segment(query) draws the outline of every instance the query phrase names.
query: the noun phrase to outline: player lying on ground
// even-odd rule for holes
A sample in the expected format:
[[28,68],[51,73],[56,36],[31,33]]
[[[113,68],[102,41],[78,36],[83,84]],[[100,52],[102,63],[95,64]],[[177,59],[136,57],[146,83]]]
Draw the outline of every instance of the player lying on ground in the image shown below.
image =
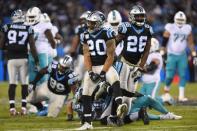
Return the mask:
[[[48,66],[40,70],[37,75],[35,79],[31,83],[32,91],[27,98],[27,102],[28,102],[34,105],[39,109],[37,110],[42,110],[43,108],[43,104],[42,106],[41,101],[43,101],[48,100],[49,104],[48,108],[48,112],[47,116],[50,117],[56,117],[60,111],[64,103],[64,102],[71,90],[71,88],[75,88],[75,86],[78,81],[77,75],[70,69],[72,63],[72,59],[71,57],[66,55],[64,58],[59,60],[59,62],[55,61],[54,61]],[[48,81],[38,86],[36,86],[36,83],[41,79],[44,74],[49,74],[49,78]]]

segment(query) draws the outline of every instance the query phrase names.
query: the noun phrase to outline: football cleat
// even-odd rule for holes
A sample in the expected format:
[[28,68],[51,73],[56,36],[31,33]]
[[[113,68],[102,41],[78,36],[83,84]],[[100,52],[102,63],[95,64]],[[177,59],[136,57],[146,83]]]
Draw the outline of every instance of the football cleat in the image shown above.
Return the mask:
[[145,107],[142,107],[139,111],[139,118],[143,120],[144,125],[149,125],[149,118]]
[[178,98],[179,103],[180,102],[184,102],[188,101],[188,98],[184,98],[186,97],[182,98]]
[[38,116],[47,116],[48,112],[48,107],[46,107],[44,106],[42,110],[39,111],[35,114]]
[[120,104],[117,109],[116,114],[117,112],[117,117],[121,118],[121,119],[127,114],[128,108],[127,104],[123,103],[124,104]]
[[168,112],[168,113],[164,115],[160,115],[160,119],[163,120],[177,120],[182,119],[182,116],[175,115],[174,113]]
[[11,108],[10,111],[10,116],[15,116],[19,114],[19,112],[17,112],[15,108]]
[[73,114],[68,114],[67,117],[67,121],[72,121],[73,119]]
[[88,123],[89,122],[84,122],[84,123],[80,128],[74,129],[77,130],[86,130],[93,129],[93,128],[92,124]]
[[23,108],[22,106],[20,114],[23,115],[21,116],[27,115],[27,110],[24,106]]

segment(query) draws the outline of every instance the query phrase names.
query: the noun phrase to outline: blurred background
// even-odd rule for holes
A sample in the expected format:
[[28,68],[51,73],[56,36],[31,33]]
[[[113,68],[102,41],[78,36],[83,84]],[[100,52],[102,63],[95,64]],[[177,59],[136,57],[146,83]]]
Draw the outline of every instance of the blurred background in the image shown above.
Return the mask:
[[[73,36],[74,36],[74,31],[75,27],[79,24],[79,17],[84,11],[88,10],[92,11],[95,10],[99,10],[103,12],[107,16],[110,10],[116,9],[120,12],[123,18],[123,21],[128,21],[127,16],[128,12],[134,4],[138,4],[142,5],[145,9],[147,13],[147,20],[150,25],[152,25],[156,38],[162,43],[162,32],[163,34],[165,24],[169,22],[173,22],[174,14],[178,11],[183,11],[187,16],[187,23],[191,25],[194,38],[195,45],[197,45],[197,0],[74,0],[76,1],[70,0],[11,0],[0,0],[0,7],[1,11],[0,16],[0,26],[11,22],[10,17],[11,13],[16,9],[23,9],[21,10],[26,11],[31,7],[37,6],[41,9],[42,13],[46,13],[51,17],[52,23],[58,27],[60,33],[64,38],[64,42],[57,46],[57,50],[60,57],[67,53]],[[7,70],[6,54],[0,50],[0,81],[5,81],[8,79]],[[189,49],[188,52],[188,61],[189,65],[187,71],[187,80],[191,82],[197,81],[197,76],[196,67],[194,67],[191,60],[190,61],[191,56],[189,56]],[[162,81],[165,77],[164,71],[161,71]],[[178,81],[178,77],[175,77],[175,82]]]

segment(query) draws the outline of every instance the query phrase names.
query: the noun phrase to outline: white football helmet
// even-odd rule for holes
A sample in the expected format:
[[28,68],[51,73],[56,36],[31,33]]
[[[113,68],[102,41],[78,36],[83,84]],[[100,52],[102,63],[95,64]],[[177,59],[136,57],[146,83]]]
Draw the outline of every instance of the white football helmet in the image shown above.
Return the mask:
[[122,18],[120,14],[117,10],[114,10],[110,11],[107,18],[107,21],[113,28],[117,28],[122,21]]
[[133,6],[129,13],[129,15],[130,21],[138,26],[143,26],[145,24],[146,18],[146,13],[143,7],[142,7],[138,5],[134,6]]
[[174,24],[175,22],[178,26],[182,27],[181,26],[186,23],[186,15],[183,13],[185,12],[179,11],[175,14],[174,19]]
[[41,12],[39,8],[38,7],[34,7],[29,9],[28,10],[26,14],[26,23],[30,25],[32,25],[39,22],[40,20]]
[[47,13],[43,13],[42,15],[41,13],[40,20],[40,21],[45,23],[46,21],[46,23],[51,22],[51,20]]
[[88,19],[86,18],[90,15],[91,11],[85,11],[80,17],[80,19]]
[[151,38],[151,45],[150,52],[154,52],[159,50],[160,44],[159,46],[159,41],[155,38]]
[[62,67],[67,68],[71,67],[72,63],[72,61],[73,61],[71,56],[67,55],[65,55],[64,58],[60,58],[59,61],[59,63]]
[[88,16],[87,21],[88,30],[90,33],[100,29],[103,25],[104,23],[105,18],[103,13],[101,11],[101,13],[96,11],[94,12],[93,12]]

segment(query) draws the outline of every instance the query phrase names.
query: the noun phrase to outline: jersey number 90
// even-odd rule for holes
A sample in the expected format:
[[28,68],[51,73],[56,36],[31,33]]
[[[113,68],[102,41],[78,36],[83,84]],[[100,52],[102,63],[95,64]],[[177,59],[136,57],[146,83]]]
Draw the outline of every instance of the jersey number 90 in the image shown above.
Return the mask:
[[147,41],[147,36],[140,36],[139,38],[136,36],[129,36],[127,39],[127,51],[132,52],[143,52]]

